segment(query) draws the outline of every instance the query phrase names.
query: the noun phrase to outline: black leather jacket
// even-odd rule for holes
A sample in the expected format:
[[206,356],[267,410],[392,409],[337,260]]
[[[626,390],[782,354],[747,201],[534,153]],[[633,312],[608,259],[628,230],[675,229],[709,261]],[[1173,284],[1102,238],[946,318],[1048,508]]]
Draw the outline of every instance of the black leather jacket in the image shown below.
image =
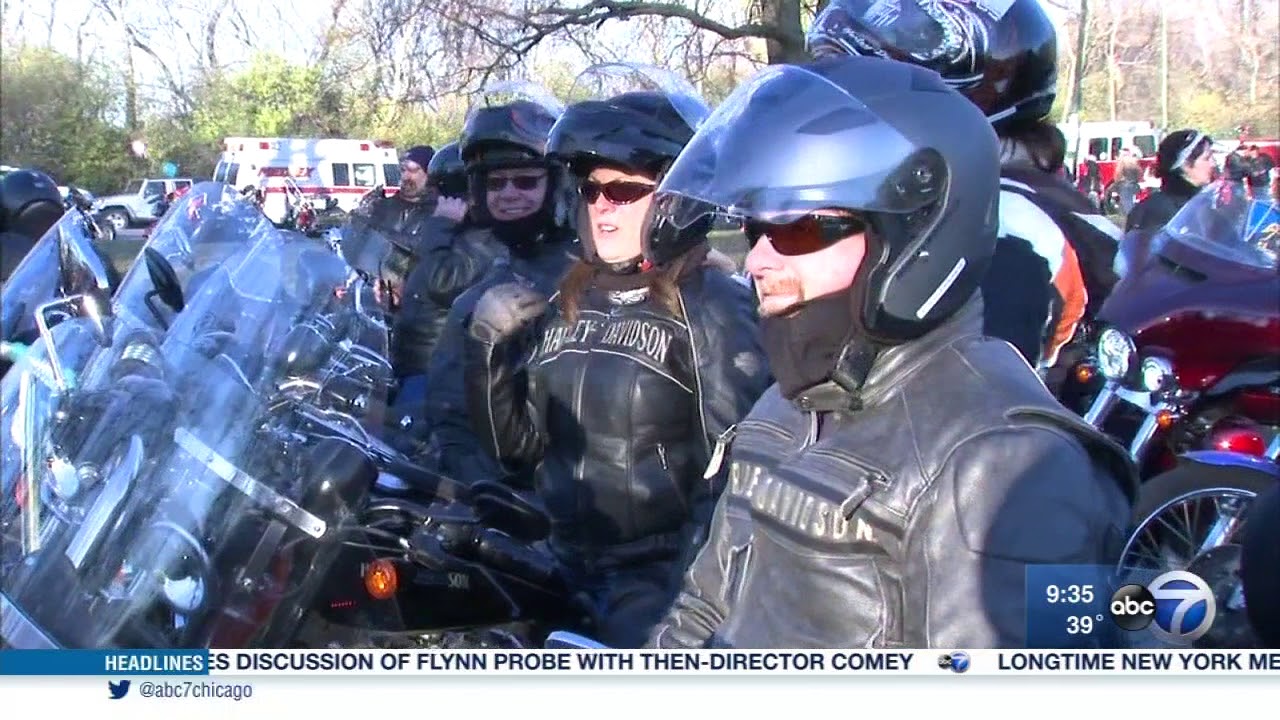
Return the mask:
[[507,282],[519,281],[533,285],[548,297],[554,294],[557,283],[577,257],[576,239],[568,235],[557,240],[533,245],[530,252],[512,253],[496,261],[482,279],[460,296],[449,309],[429,365],[430,388],[424,400],[424,418],[411,418],[413,434],[421,439],[429,438],[435,456],[434,463],[444,473],[463,482],[500,479],[506,475],[493,457],[490,444],[481,442],[474,432],[467,413],[464,370],[464,342],[474,309],[480,298],[489,288]]
[[389,197],[382,196],[379,192],[373,193],[362,202],[362,208],[358,211],[368,215],[373,226],[387,233],[398,236],[416,239],[413,249],[422,248],[434,238],[438,238],[442,232],[446,232],[455,224],[452,219],[434,216],[438,199],[433,190],[428,190],[428,195],[418,202],[409,202],[397,195]]
[[1133,207],[1126,219],[1125,232],[1140,231],[1152,236],[1172,219],[1186,202],[1196,195],[1199,189],[1179,176],[1164,178],[1161,189],[1153,193]]
[[443,229],[422,246],[423,251],[405,283],[405,289],[392,336],[392,363],[397,376],[401,378],[424,374],[428,370],[431,356],[444,328],[451,304],[467,289],[479,281],[488,270],[508,255],[507,248],[486,229],[462,223]]
[[552,520],[551,548],[569,567],[590,573],[616,567],[675,560],[706,525],[720,486],[703,475],[717,437],[742,418],[770,382],[765,358],[759,344],[753,300],[744,287],[720,270],[699,265],[686,272],[679,284],[678,300],[684,320],[677,319],[644,289],[613,294],[594,287],[583,294],[578,322],[569,324],[554,304],[529,333],[494,346],[467,336],[466,374],[469,410],[477,435],[490,444],[496,457],[509,466],[536,466],[537,490]]
[[772,387],[737,429],[731,448],[728,486],[716,510],[708,540],[691,567],[671,612],[655,629],[650,643],[660,647],[827,648],[874,647],[953,648],[1026,647],[1026,567],[1034,563],[1112,565],[1119,556],[1137,477],[1123,450],[1058,404],[1009,344],[981,337],[982,302],[975,300],[947,324],[915,342],[889,349],[877,359],[862,390],[863,410],[849,410],[849,394],[833,382],[820,385],[791,402]]

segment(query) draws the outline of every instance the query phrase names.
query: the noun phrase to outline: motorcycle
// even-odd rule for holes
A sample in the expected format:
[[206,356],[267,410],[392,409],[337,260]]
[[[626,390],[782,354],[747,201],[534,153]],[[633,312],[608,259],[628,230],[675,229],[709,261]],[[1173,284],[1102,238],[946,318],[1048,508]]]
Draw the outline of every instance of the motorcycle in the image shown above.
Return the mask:
[[[385,351],[386,330],[368,287],[341,259],[300,235],[278,231],[251,205],[235,201],[232,190],[211,184],[183,197],[107,308],[85,293],[61,301],[73,311],[56,327],[43,322],[38,341],[0,384],[0,619],[0,642],[9,647],[276,647],[290,644],[335,555],[349,538],[378,468],[351,439],[357,426],[378,427],[390,370]],[[47,303],[36,310],[42,317],[59,309]]]
[[1280,647],[1280,553],[1276,538],[1280,528],[1280,434],[1274,437],[1260,455],[1222,450],[1192,451],[1180,458],[1175,468],[1152,479],[1142,487],[1134,513],[1135,527],[1122,552],[1119,568],[1121,575],[1186,570],[1205,581],[1214,595],[1216,611],[1209,630],[1195,642],[1200,648],[1227,648]]
[[1144,480],[1174,468],[1177,456],[1210,446],[1260,456],[1280,430],[1280,279],[1276,261],[1280,248],[1280,214],[1275,205],[1248,200],[1237,184],[1214,183],[1194,198],[1152,239],[1148,261],[1122,276],[1087,333],[1088,352],[1066,380],[1059,399],[1127,447]]
[[544,513],[517,493],[497,483],[483,482],[464,487],[421,468],[388,461],[382,452],[384,469],[361,516],[365,541],[349,544],[336,562],[312,615],[315,637],[342,638],[344,647],[483,648],[538,648],[555,627],[591,628],[593,620],[588,603],[571,593],[555,559],[536,544],[548,535],[549,525]]

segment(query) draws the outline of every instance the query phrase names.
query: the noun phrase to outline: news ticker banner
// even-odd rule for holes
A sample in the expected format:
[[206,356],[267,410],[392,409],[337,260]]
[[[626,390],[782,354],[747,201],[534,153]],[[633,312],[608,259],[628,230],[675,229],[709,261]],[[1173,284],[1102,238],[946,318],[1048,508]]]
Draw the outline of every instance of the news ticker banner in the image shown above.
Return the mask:
[[671,676],[684,674],[797,676],[902,675],[1153,675],[1280,676],[1280,651],[1121,650],[1104,651],[912,650],[879,651],[857,650],[756,651],[748,650],[483,650],[395,651],[368,650],[174,651],[81,650],[0,650],[0,676],[318,676],[322,675],[415,676],[507,676],[550,675]]

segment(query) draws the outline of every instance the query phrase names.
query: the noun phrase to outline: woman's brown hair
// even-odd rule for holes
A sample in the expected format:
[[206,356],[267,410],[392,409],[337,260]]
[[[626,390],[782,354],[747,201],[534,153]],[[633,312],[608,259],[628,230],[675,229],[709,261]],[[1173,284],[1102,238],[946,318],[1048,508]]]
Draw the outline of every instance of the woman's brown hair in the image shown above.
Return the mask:
[[[649,271],[646,286],[652,298],[675,318],[683,320],[679,295],[679,281],[690,269],[702,263],[710,246],[705,241],[665,265]],[[577,321],[583,295],[592,287],[597,270],[596,266],[584,260],[578,260],[566,273],[559,284],[557,302],[560,312],[570,324]]]

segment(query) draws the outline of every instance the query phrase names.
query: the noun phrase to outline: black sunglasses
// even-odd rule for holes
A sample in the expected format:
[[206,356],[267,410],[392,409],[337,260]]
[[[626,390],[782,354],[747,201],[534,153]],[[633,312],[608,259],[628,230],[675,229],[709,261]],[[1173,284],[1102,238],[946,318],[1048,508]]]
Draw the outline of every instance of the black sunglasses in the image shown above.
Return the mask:
[[768,236],[773,247],[779,254],[791,256],[809,254],[826,248],[846,238],[866,231],[867,224],[864,218],[855,216],[806,215],[786,223],[771,223],[752,220],[744,223],[743,228],[750,246],[754,247],[762,236]]
[[504,190],[509,184],[520,190],[525,191],[536,189],[541,182],[545,179],[545,175],[539,175],[520,175],[512,177],[487,176],[485,182],[485,187],[488,192],[498,192]]
[[639,182],[619,180],[603,183],[590,180],[580,182],[579,191],[583,199],[589,204],[594,203],[602,193],[608,201],[617,205],[623,205],[633,203],[655,191],[656,185]]

